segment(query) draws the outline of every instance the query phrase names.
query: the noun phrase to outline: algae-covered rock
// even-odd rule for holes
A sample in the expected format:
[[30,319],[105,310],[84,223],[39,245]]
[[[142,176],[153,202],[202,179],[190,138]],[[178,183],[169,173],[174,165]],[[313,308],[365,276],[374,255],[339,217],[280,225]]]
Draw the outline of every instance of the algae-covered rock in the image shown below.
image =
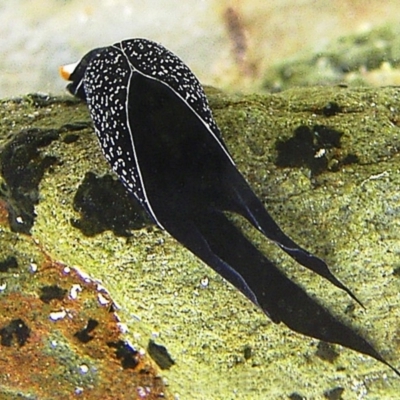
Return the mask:
[[[77,267],[105,287],[118,309],[118,318],[128,327],[124,338],[105,341],[119,344],[104,347],[112,354],[122,354],[126,342],[141,355],[148,353],[164,369],[159,373],[168,383],[170,393],[180,399],[281,399],[296,396],[319,398],[342,387],[343,398],[394,398],[400,390],[400,380],[387,368],[374,360],[338,346],[328,349],[335,357],[327,357],[319,341],[296,334],[281,325],[275,325],[236,290],[169,236],[154,226],[121,188],[100,152],[85,105],[70,99],[35,96],[2,101],[0,133],[1,199],[1,266],[1,306],[8,304],[7,317],[0,320],[2,330],[17,320],[8,330],[21,332],[26,344],[18,348],[18,336],[12,335],[12,343],[22,356],[25,347],[41,338],[32,320],[47,321],[49,313],[65,311],[72,331],[84,339],[97,334],[92,314],[100,306],[98,297],[84,302],[86,312],[79,329],[74,326],[78,312],[68,314],[72,303],[64,291],[72,288],[61,268],[56,277],[37,284],[37,277],[46,270],[45,254],[51,265]],[[376,89],[312,88],[296,89],[272,95],[228,96],[213,89],[208,90],[212,108],[225,140],[238,166],[280,226],[298,243],[326,260],[337,277],[356,293],[367,308],[362,309],[330,284],[300,267],[240,219],[245,232],[269,258],[335,314],[370,339],[390,362],[399,366],[399,255],[400,251],[399,138],[400,89],[394,88]],[[67,334],[42,324],[50,339],[46,354],[54,358],[51,339],[63,344]],[[0,379],[2,392],[30,394],[36,392],[19,389],[20,381]],[[57,378],[60,386],[86,388],[87,382],[59,373]],[[65,357],[58,351],[59,369],[78,362],[68,343]],[[7,353],[1,348],[0,366],[17,363],[15,353]],[[24,298],[25,312],[13,310],[9,304],[12,296]],[[23,258],[28,272],[23,274],[15,270],[13,256],[19,266]],[[100,377],[90,375],[92,388],[101,387]],[[92,352],[84,363],[93,372]],[[31,262],[39,267],[36,273],[29,272]],[[143,393],[137,388],[135,394],[140,399]]]
[[345,36],[313,50],[305,49],[295,56],[276,65],[266,71],[263,86],[267,89],[280,90],[299,85],[329,85],[343,83],[354,86],[367,85],[381,86],[400,83],[400,31],[398,25],[385,25],[361,33]]

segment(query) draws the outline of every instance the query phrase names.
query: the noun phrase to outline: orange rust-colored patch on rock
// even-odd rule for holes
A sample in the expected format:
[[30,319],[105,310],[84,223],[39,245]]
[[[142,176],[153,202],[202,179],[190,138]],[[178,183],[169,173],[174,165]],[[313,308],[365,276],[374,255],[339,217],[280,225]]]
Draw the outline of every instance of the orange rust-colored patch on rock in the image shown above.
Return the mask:
[[6,225],[8,220],[8,216],[7,205],[5,201],[1,199],[0,200],[0,225]]
[[[123,340],[118,324],[118,318],[113,311],[113,304],[108,294],[95,282],[69,267],[52,261],[45,255],[43,263],[32,269],[27,267],[16,252],[15,258],[18,265],[0,272],[1,287],[0,299],[0,393],[10,396],[17,393],[23,396],[44,399],[149,399],[168,398],[163,382],[150,359]],[[24,237],[28,241],[33,242],[29,237]],[[19,240],[25,236],[20,234]]]

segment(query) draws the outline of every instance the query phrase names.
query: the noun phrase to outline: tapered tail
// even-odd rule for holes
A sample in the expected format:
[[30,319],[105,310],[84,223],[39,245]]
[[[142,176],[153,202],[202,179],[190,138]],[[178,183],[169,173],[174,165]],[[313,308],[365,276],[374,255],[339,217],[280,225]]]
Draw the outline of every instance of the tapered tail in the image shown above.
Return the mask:
[[349,296],[364,308],[365,308],[359,299],[341,282],[334,276],[325,262],[321,259],[301,247],[286,235],[272,218],[245,180],[238,171],[233,171],[230,180],[234,193],[232,197],[234,198],[232,210],[244,216],[249,222],[269,239],[275,243],[290,256],[300,264],[323,277],[340,289],[345,291]]
[[238,288],[257,305],[276,323],[282,322],[291,329],[299,333],[331,343],[336,343],[372,357],[391,368],[400,377],[399,371],[386,361],[374,347],[354,330],[337,319],[327,310],[310,297],[302,288],[288,278],[260,252],[251,243],[233,223],[221,212],[214,211],[205,213],[190,222],[192,226],[196,226],[195,235],[189,235],[186,229],[183,235],[176,231],[177,224],[172,230],[176,238],[189,249],[226,279]]

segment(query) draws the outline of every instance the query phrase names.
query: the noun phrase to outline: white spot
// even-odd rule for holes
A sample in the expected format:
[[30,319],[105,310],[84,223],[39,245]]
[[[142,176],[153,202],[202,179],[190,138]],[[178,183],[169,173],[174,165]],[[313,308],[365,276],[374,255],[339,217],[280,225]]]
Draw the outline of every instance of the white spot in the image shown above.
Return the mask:
[[82,271],[78,268],[75,268],[76,271],[81,278],[87,283],[91,282],[91,280],[90,276],[86,273]]
[[81,374],[85,374],[89,371],[89,367],[85,364],[83,364],[79,366],[79,370]]
[[149,387],[144,387],[138,386],[137,389],[138,397],[141,398],[147,398],[151,391]]
[[108,293],[106,289],[101,283],[97,283],[97,291],[101,292],[102,291],[106,293]]
[[59,311],[50,313],[50,319],[54,321],[60,320],[65,318],[67,316],[67,312],[64,310]]
[[30,262],[29,269],[32,274],[33,273],[37,272],[38,268],[37,264],[32,262],[31,264]]
[[78,284],[73,284],[71,289],[69,297],[74,300],[76,300],[79,292],[82,292],[82,286]]
[[320,149],[315,153],[314,158],[320,158],[324,156],[326,152],[326,149],[322,148]]
[[98,293],[98,301],[101,306],[104,306],[109,304],[111,302],[100,293]]
[[208,287],[209,283],[209,280],[207,276],[205,276],[200,280],[200,284],[201,288],[205,288],[204,289]]
[[75,394],[78,395],[82,394],[84,390],[84,388],[80,387],[76,387],[75,390]]
[[113,302],[113,307],[117,310],[121,310],[122,308],[119,304],[114,301]]
[[142,356],[142,357],[146,355],[146,351],[142,348],[141,347],[138,351],[139,355]]
[[118,329],[119,327],[120,332],[124,334],[128,332],[128,330],[129,330],[127,325],[123,323],[119,322],[118,324],[117,322]]

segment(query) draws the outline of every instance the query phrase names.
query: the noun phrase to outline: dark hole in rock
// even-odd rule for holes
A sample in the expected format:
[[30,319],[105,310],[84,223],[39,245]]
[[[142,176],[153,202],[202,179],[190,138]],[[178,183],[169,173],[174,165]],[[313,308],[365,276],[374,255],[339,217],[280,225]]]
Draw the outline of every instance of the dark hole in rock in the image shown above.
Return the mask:
[[147,348],[147,350],[150,356],[156,363],[161,369],[168,369],[172,367],[175,363],[175,361],[173,360],[165,346],[157,344],[152,340],[149,340]]
[[4,261],[0,261],[0,272],[8,272],[11,268],[15,269],[18,268],[18,263],[16,257],[12,256],[8,256]]
[[49,286],[44,286],[40,288],[41,293],[39,297],[41,301],[48,304],[51,302],[50,301],[54,299],[61,300],[64,298],[67,293],[67,290],[60,287],[56,285],[53,285]]
[[8,325],[0,329],[1,345],[8,347],[12,346],[13,339],[16,339],[19,346],[23,346],[29,338],[30,334],[30,329],[25,323],[22,319],[16,319],[11,321]]
[[120,181],[114,179],[109,175],[98,177],[89,171],[75,194],[73,206],[75,210],[82,214],[80,220],[71,220],[71,224],[82,231],[87,236],[93,236],[107,230],[112,230],[116,236],[131,236],[129,230],[139,229],[151,223],[149,218],[133,196],[130,196]]
[[340,106],[335,102],[329,102],[323,107],[322,111],[323,115],[327,117],[333,116],[341,112],[342,110]]
[[121,364],[124,369],[134,368],[138,365],[139,361],[137,360],[138,352],[134,349],[127,343],[121,340],[117,342],[108,342],[107,345],[112,348],[116,348],[115,354],[117,358],[121,360]]
[[297,393],[293,393],[288,396],[290,400],[305,400],[307,399],[303,396]]
[[245,360],[249,360],[252,356],[252,349],[250,345],[246,345],[244,348],[243,352]]
[[342,165],[344,165],[355,164],[359,162],[359,157],[357,155],[353,154],[349,153],[351,154],[347,154],[342,160]]
[[0,172],[4,179],[6,185],[1,188],[0,195],[6,201],[9,214],[9,222],[11,229],[15,232],[20,232],[29,234],[34,222],[36,215],[34,211],[34,206],[39,202],[39,185],[45,172],[58,161],[55,157],[47,156],[43,156],[40,149],[49,145],[55,140],[59,139],[59,132],[53,129],[48,130],[44,130],[37,128],[31,128],[20,132],[0,150]]
[[315,125],[313,128],[313,133],[316,138],[316,145],[320,148],[340,148],[341,146],[340,140],[343,134],[335,129],[322,125]]
[[323,360],[328,361],[332,363],[339,355],[331,344],[321,341],[318,344],[317,348],[316,355]]
[[344,391],[344,388],[340,387],[337,387],[330,390],[324,392],[324,397],[329,400],[340,400],[342,399],[342,395]]
[[85,328],[75,333],[74,335],[79,341],[83,343],[87,343],[94,338],[94,336],[89,334],[99,325],[99,322],[93,319],[89,319],[87,324]]
[[113,303],[111,303],[108,308],[108,312],[111,313],[117,312],[118,311],[118,307]]
[[293,136],[286,140],[278,140],[276,144],[277,156],[275,164],[279,167],[308,167],[313,175],[317,175],[328,169],[328,159],[326,154],[326,150],[334,148],[340,148],[342,133],[323,125],[316,125],[312,128],[302,125],[295,129]]
[[[92,126],[91,122],[88,122],[85,121],[81,122],[76,122],[64,124],[60,129],[60,132],[70,132],[83,130]],[[73,134],[72,134],[68,136],[73,136]],[[79,135],[75,135],[78,137],[79,137]]]
[[353,303],[352,303],[347,306],[346,307],[344,311],[344,313],[348,315],[352,315],[356,309],[356,305]]
[[70,144],[75,142],[79,139],[79,135],[75,134],[68,134],[63,138],[63,142],[67,144]]

